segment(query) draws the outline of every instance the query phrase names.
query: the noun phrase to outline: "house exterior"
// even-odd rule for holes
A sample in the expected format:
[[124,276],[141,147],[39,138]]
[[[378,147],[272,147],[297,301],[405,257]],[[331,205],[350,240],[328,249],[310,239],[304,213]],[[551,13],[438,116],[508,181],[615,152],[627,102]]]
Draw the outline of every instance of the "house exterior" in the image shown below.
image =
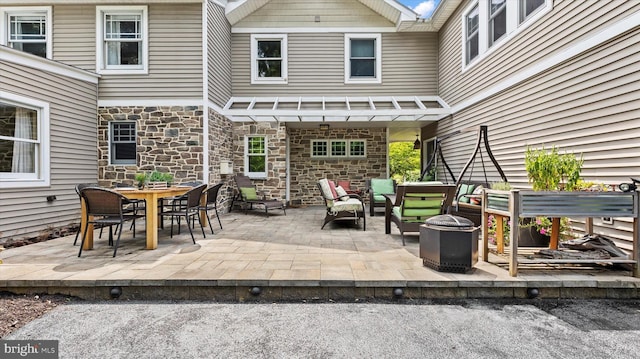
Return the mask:
[[[320,178],[347,179],[362,189],[366,178],[387,177],[387,143],[398,140],[413,141],[418,133],[424,142],[423,159],[430,157],[429,139],[448,136],[462,128],[488,125],[492,150],[512,184],[527,187],[523,161],[526,146],[550,145],[585,154],[584,178],[613,185],[640,171],[640,115],[637,77],[640,4],[633,1],[442,0],[431,19],[420,19],[412,11],[392,0],[307,1],[303,0],[173,1],[63,1],[7,0],[0,7],[0,103],[6,108],[24,107],[40,113],[49,107],[49,142],[34,145],[40,150],[50,153],[50,159],[37,163],[37,184],[23,180],[26,175],[4,166],[0,171],[0,242],[15,236],[31,236],[45,229],[79,221],[75,183],[96,181],[106,186],[133,180],[135,173],[157,169],[173,173],[177,182],[198,181],[228,184],[221,193],[222,207],[229,208],[233,191],[233,173],[244,173],[272,197],[309,204],[322,203],[315,182]],[[442,142],[443,152],[455,174],[461,170],[475,146],[475,132],[463,132]],[[630,223],[617,218],[612,224],[595,223],[624,242],[630,240]],[[0,129],[0,140],[13,145],[20,141],[14,135]],[[52,81],[37,80],[52,75]],[[492,180],[498,176],[489,169]]]

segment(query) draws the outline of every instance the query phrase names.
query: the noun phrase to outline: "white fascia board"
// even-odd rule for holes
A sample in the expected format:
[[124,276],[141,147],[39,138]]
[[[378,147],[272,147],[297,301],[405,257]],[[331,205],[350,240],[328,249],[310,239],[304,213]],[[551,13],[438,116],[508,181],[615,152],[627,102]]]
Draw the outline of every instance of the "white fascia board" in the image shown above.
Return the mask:
[[[142,4],[150,4],[155,3],[164,4],[187,3],[202,3],[204,0],[129,0],[125,1],[119,0],[50,0],[45,2],[48,5],[92,5],[94,4],[98,5],[123,4],[127,5]],[[17,1],[7,0],[2,2],[2,6],[17,5],[43,5],[43,0],[21,0]],[[218,0],[220,3],[225,0]]]
[[292,33],[388,33],[397,32],[396,27],[386,27],[364,28],[339,27],[317,28],[306,27],[294,28],[238,28],[234,27],[230,30],[233,33],[268,34],[277,33],[287,34]]
[[457,104],[451,108],[452,113],[456,113],[483,101],[499,93],[530,79],[551,69],[585,52],[602,45],[620,35],[638,26],[640,22],[640,12],[637,12],[632,15],[625,18],[597,33],[591,37],[578,42],[562,51],[546,58],[524,70],[488,89],[479,94]]
[[55,61],[44,58],[21,51],[13,49],[3,45],[0,45],[0,57],[1,61],[5,61],[36,69],[79,80],[95,84],[97,84],[100,77],[100,75],[89,71],[84,70]]

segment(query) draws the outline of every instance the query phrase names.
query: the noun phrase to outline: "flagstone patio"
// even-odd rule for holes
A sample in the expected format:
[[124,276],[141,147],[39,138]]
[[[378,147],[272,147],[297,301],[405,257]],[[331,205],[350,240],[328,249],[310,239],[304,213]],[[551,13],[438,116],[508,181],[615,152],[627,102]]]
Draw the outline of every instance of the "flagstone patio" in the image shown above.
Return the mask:
[[505,266],[479,261],[471,272],[464,274],[439,272],[424,266],[419,255],[419,236],[406,236],[407,245],[403,248],[399,231],[394,227],[391,235],[384,235],[384,216],[367,217],[367,231],[351,222],[331,223],[320,231],[325,207],[289,208],[287,214],[271,213],[268,218],[261,211],[227,213],[220,215],[224,229],[219,228],[214,220],[214,236],[207,227],[205,239],[197,227],[195,232],[197,244],[193,245],[185,227],[181,234],[169,239],[169,224],[160,232],[159,247],[154,250],[145,250],[144,226],[139,224],[136,239],[128,229],[124,231],[117,257],[112,259],[112,248],[107,245],[106,235],[95,241],[94,249],[85,251],[78,259],[78,246],[73,246],[74,236],[60,238],[0,252],[0,291],[19,293],[55,293],[71,295],[90,300],[107,299],[117,296],[121,299],[150,299],[244,301],[266,300],[270,301],[329,300],[343,301],[404,298],[418,299],[445,298],[528,298],[530,288],[538,289],[540,298],[639,298],[640,279],[631,276],[631,272],[600,267],[561,269],[554,267],[520,268],[518,277],[510,277]]

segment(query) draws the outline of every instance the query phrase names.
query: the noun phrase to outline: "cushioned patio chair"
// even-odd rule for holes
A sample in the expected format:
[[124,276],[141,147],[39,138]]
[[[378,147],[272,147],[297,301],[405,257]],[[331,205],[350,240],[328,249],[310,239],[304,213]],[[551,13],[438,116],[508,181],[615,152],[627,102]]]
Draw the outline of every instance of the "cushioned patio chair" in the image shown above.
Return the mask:
[[370,216],[374,216],[375,211],[374,210],[375,207],[385,207],[385,199],[383,194],[394,194],[396,191],[396,182],[392,179],[373,178],[367,180],[366,183],[367,191],[369,195],[369,200]]
[[395,201],[389,211],[386,210],[385,217],[385,225],[386,233],[390,234],[390,221],[396,224],[401,234],[403,245],[405,245],[404,232],[419,232],[420,225],[424,224],[426,219],[438,215],[447,213],[452,203],[456,190],[456,185],[445,185],[439,184],[423,185],[420,184],[416,185],[409,185],[397,186]]
[[361,197],[355,194],[347,194],[346,192],[338,193],[335,185],[333,182],[326,179],[322,179],[318,181],[317,185],[322,195],[326,208],[326,215],[321,229],[323,229],[327,223],[337,220],[352,220],[357,223],[361,218],[363,221],[363,230],[366,231],[366,225],[365,204]]
[[283,211],[284,215],[286,215],[286,211],[284,203],[282,200],[274,199],[267,199],[265,194],[258,191],[248,176],[242,175],[236,175],[234,178],[237,188],[237,192],[232,201],[231,208],[232,209],[235,203],[239,203],[242,209],[247,213],[255,204],[263,207],[266,215],[268,218],[270,209],[279,209]]

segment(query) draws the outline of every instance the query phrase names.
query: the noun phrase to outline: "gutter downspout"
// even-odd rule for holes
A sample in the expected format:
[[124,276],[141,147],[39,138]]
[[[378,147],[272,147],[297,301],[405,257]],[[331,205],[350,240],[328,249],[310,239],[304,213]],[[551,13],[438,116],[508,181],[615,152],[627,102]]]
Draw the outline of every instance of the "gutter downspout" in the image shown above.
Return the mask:
[[203,142],[202,146],[203,150],[203,183],[210,183],[210,158],[209,153],[210,149],[209,134],[209,119],[208,96],[208,32],[208,11],[207,0],[203,0],[202,5],[202,65],[203,71],[202,75],[203,87],[202,97],[203,121]]

